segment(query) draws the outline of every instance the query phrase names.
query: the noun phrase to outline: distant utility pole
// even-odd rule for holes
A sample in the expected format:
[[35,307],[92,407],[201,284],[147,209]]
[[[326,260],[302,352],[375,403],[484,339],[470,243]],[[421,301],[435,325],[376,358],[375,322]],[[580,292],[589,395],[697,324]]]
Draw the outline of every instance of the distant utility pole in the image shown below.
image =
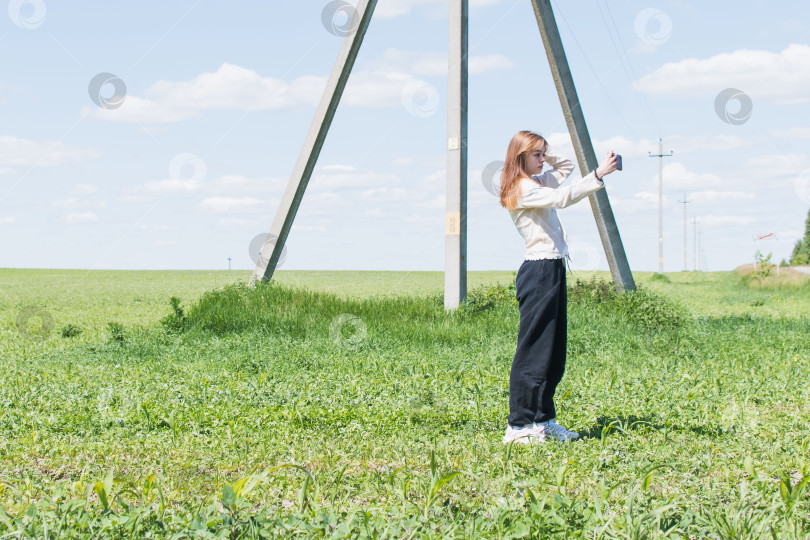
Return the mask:
[[663,154],[662,138],[659,138],[659,153],[654,155],[650,153],[649,157],[659,157],[659,233],[658,237],[659,253],[659,273],[663,273],[663,157],[669,157],[673,155],[673,150],[668,154]]
[[230,272],[231,268],[231,257],[229,256],[227,260],[228,260],[228,269]]
[[693,270],[697,272],[697,221],[695,216],[693,219]]
[[678,202],[684,204],[684,245],[683,249],[684,265],[684,271],[688,271],[687,260],[687,217],[686,204],[693,202],[686,199],[686,194],[684,194],[684,199]]
[[698,271],[702,271],[702,260],[703,256],[702,245],[702,234],[700,229],[698,227],[698,252],[699,256],[698,267]]

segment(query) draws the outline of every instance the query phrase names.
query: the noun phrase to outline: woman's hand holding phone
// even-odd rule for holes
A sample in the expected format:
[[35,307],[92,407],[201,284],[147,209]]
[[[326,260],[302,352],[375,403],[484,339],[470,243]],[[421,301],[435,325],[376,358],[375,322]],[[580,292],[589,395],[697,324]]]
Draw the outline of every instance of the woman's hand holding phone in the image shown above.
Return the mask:
[[622,160],[621,155],[615,153],[611,150],[595,172],[600,179],[606,175],[618,170],[622,170]]

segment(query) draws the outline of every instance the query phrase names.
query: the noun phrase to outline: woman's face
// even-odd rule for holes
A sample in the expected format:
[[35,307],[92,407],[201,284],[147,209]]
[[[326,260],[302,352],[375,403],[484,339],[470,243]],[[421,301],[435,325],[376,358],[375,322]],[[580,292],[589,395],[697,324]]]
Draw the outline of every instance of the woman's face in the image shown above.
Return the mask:
[[536,175],[541,173],[543,167],[544,159],[543,155],[545,148],[545,144],[540,146],[536,147],[529,151],[525,158],[525,170],[531,175]]

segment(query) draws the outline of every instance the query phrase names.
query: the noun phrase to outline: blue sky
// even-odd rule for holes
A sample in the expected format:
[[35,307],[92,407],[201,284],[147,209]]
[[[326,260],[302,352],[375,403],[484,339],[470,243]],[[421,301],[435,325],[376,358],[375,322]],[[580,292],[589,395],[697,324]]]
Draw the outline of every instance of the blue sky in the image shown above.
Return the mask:
[[[267,233],[342,41],[322,19],[329,1],[282,2],[189,0],[103,3],[12,0],[0,18],[0,267],[160,269],[224,269],[253,269],[249,245],[257,235]],[[688,269],[694,269],[694,220],[700,229],[702,269],[727,270],[751,261],[755,247],[785,259],[802,232],[810,201],[810,44],[810,4],[784,1],[778,10],[752,2],[621,1],[552,2],[595,149],[600,156],[611,148],[624,155],[624,172],[608,176],[607,189],[632,269],[657,271],[658,195],[658,138],[675,155],[664,159],[664,271],[683,270],[683,197],[688,198]],[[442,270],[444,261],[447,0],[381,0],[289,239],[283,269]],[[556,151],[574,157],[529,0],[471,0],[470,25],[469,181],[468,250],[469,270],[515,270],[523,259],[523,244],[507,213],[485,187],[482,173],[489,163],[503,159],[509,138],[521,128],[545,134]],[[608,269],[588,202],[559,212],[568,232],[575,269]],[[753,241],[753,236],[775,233],[779,240]]]

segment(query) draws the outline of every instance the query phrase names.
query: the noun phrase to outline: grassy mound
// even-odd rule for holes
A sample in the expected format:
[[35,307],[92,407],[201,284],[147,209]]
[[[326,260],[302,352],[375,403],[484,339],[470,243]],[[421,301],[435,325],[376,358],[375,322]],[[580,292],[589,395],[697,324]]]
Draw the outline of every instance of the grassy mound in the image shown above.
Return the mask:
[[[470,291],[466,301],[455,314],[444,310],[441,296],[421,297],[399,297],[376,299],[353,300],[326,293],[288,287],[269,282],[252,287],[245,284],[236,284],[206,293],[185,313],[179,306],[179,299],[173,297],[171,302],[174,312],[162,321],[167,328],[208,332],[220,335],[250,331],[272,332],[304,339],[310,331],[321,336],[335,318],[347,312],[399,334],[412,331],[411,324],[426,324],[439,331],[450,321],[463,320],[468,321],[492,311],[514,311],[517,307],[514,284],[479,287]],[[572,311],[624,322],[630,327],[639,327],[644,331],[676,330],[684,325],[689,318],[685,309],[660,294],[642,288],[624,293],[617,292],[611,283],[594,278],[590,281],[577,280],[568,290],[569,307]]]

